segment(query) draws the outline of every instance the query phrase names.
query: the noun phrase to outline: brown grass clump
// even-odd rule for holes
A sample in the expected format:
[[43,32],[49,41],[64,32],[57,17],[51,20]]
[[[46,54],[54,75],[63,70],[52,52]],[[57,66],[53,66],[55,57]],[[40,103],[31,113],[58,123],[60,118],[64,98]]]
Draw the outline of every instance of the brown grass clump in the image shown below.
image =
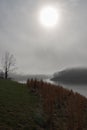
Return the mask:
[[43,106],[43,110],[45,117],[46,121],[44,125],[44,129],[48,130],[87,130],[86,119],[87,119],[87,115],[84,114],[87,114],[87,99],[83,96],[77,93],[74,93],[71,89],[71,91],[68,90],[63,88],[63,87],[47,83],[43,82],[44,81],[39,81],[35,80],[31,79],[33,80],[27,80],[27,86],[29,87],[30,91],[39,96],[41,99]]

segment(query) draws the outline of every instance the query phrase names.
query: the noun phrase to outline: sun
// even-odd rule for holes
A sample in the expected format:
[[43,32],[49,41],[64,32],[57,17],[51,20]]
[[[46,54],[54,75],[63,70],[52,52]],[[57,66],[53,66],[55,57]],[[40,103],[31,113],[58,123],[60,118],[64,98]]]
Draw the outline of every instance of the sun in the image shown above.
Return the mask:
[[44,26],[49,27],[53,27],[57,24],[59,20],[59,16],[58,11],[55,7],[49,6],[45,6],[47,7],[43,7],[40,12],[39,19],[40,19],[40,23]]

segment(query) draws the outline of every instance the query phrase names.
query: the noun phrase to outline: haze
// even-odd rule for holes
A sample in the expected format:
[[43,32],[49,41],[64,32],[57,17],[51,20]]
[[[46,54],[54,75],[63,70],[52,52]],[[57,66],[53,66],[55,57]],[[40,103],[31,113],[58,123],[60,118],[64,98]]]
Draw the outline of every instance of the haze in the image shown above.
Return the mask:
[[[16,72],[22,73],[39,74],[41,73],[46,74],[50,74],[63,69],[73,67],[87,67],[87,24],[87,0],[35,0],[0,0],[0,60],[6,51],[7,51],[14,55],[16,59],[16,63],[18,68]],[[44,5],[53,5],[60,10],[61,18],[60,24],[58,24],[55,28],[49,29],[44,28],[39,22],[38,19],[38,12]]]

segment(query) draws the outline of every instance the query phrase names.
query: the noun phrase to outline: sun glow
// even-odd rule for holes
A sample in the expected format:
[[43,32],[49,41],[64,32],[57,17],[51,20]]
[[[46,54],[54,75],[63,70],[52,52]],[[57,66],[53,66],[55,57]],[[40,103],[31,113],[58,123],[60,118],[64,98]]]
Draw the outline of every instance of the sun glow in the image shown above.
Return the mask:
[[42,10],[40,12],[40,22],[43,26],[50,27],[54,27],[59,21],[59,17],[58,10],[54,7],[49,6],[42,8]]

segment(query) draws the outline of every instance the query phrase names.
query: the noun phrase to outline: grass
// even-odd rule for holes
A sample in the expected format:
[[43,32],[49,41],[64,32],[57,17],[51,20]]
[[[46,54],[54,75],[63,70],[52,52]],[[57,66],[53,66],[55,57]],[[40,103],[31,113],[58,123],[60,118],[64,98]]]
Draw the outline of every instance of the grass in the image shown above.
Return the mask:
[[59,87],[54,85],[48,84],[41,81],[42,82],[30,80],[27,84],[20,84],[16,82],[9,80],[0,79],[0,130],[87,130],[87,99],[79,94],[75,93],[72,91],[67,90],[59,86]]
[[14,130],[12,129],[17,130],[15,129],[20,130],[34,130],[37,126],[37,125],[34,120],[34,118],[33,118],[38,108],[39,104],[39,98],[31,93],[30,92],[26,85],[20,84],[12,81],[0,79],[0,130],[11,130],[9,129]]

